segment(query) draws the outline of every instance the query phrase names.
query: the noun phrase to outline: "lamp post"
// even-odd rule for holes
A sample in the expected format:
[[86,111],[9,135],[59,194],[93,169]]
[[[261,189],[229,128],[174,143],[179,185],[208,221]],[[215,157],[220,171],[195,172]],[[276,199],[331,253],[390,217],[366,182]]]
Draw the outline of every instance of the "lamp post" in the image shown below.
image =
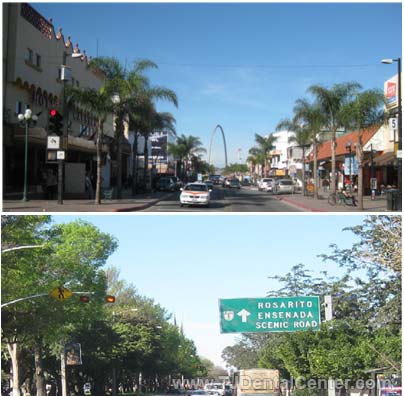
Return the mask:
[[399,57],[395,59],[383,59],[381,62],[384,64],[392,64],[393,62],[397,62],[398,72],[398,96],[397,94],[398,100],[398,109],[397,113],[398,123],[398,147],[397,151],[398,169],[397,175],[398,179],[398,189],[401,190],[402,186],[401,178],[402,176],[401,166],[402,160],[401,162],[402,140],[402,117],[401,94],[401,58]]
[[23,127],[25,125],[25,144],[24,167],[24,188],[22,201],[28,201],[27,196],[27,180],[28,158],[28,135],[29,127],[34,126],[38,119],[38,115],[33,115],[31,109],[27,108],[24,114],[18,114],[18,119]]
[[350,188],[350,192],[352,192],[352,143],[350,140],[346,143],[345,147],[348,152],[349,150],[349,172]]

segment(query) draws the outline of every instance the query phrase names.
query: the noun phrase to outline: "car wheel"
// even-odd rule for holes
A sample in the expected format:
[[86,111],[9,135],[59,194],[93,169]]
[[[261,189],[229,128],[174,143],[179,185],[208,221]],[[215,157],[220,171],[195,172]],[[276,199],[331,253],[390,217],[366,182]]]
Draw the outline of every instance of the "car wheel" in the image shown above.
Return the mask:
[[185,205],[181,203],[180,206],[181,207],[183,207]]

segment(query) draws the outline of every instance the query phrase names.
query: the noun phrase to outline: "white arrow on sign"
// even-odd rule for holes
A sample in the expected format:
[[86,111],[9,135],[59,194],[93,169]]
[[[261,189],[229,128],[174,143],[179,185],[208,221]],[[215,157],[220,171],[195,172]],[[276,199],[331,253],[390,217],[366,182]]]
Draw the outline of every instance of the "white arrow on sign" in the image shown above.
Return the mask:
[[244,309],[237,313],[238,316],[241,316],[242,320],[243,323],[247,322],[247,317],[251,315],[252,314],[248,311]]

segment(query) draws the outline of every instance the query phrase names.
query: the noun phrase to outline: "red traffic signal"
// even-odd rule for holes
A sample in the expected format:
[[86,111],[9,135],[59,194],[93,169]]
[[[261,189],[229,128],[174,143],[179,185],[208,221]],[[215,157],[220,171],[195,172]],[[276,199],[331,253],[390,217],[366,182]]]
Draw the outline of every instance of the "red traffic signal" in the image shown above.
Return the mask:
[[89,303],[90,299],[90,297],[88,296],[82,295],[84,296],[80,296],[80,301],[85,303]]
[[53,108],[49,110],[49,121],[48,128],[49,132],[55,133],[57,135],[61,136],[63,133],[63,117],[59,112],[57,109]]
[[109,295],[108,294],[105,298],[105,301],[108,303],[115,303],[115,296]]

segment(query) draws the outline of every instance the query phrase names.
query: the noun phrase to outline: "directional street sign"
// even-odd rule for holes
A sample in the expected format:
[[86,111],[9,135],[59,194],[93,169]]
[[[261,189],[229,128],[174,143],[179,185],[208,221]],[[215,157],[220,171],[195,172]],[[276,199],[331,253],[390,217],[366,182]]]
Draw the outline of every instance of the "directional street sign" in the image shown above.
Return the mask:
[[62,286],[59,286],[50,291],[49,294],[52,297],[60,301],[62,301],[71,297],[73,293],[68,289]]
[[304,297],[284,297],[223,299],[219,300],[221,331],[223,333],[240,333],[263,332],[292,332],[308,330],[319,330],[320,326],[320,308],[319,297],[315,296],[306,296]]

